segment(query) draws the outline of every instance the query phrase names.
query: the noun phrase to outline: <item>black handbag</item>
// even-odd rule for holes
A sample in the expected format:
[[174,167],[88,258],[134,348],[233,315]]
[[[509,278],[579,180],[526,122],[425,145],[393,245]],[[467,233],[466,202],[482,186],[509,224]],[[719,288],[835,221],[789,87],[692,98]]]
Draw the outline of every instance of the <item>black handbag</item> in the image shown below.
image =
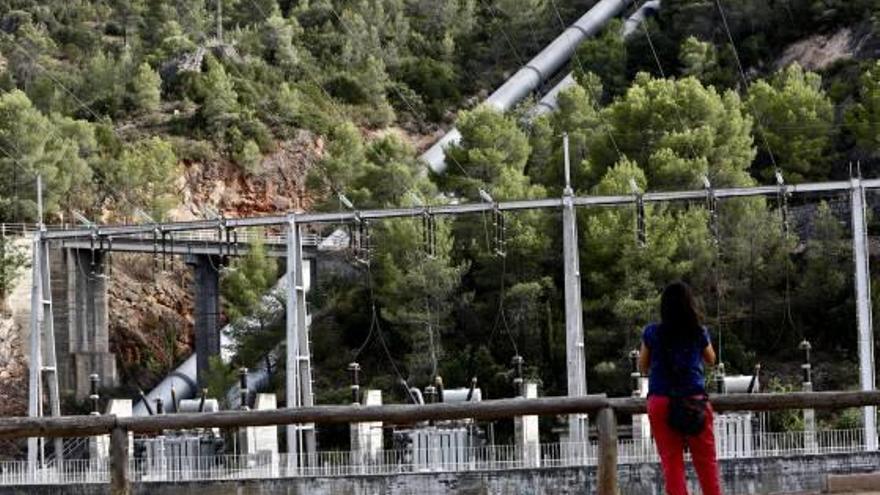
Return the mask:
[[684,373],[681,366],[676,366],[672,358],[672,352],[670,348],[666,348],[661,354],[666,368],[670,373],[671,384],[667,420],[667,424],[674,430],[686,436],[696,436],[702,433],[706,427],[708,396],[693,396],[683,392]]
[[670,397],[667,420],[667,424],[676,431],[687,436],[696,436],[702,433],[706,426],[707,409],[708,399],[704,397]]

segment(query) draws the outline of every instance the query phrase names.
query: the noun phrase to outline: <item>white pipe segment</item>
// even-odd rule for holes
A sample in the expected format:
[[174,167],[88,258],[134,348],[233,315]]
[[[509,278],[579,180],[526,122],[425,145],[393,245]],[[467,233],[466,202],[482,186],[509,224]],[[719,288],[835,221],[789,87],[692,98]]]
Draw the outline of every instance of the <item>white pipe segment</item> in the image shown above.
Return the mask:
[[532,119],[539,117],[541,115],[558,110],[558,97],[561,92],[575,85],[576,83],[573,73],[570,73],[547,93],[528,113],[529,118]]
[[[196,353],[193,353],[179,366],[174,371],[168,375],[153,389],[146,396],[151,408],[155,411],[154,403],[157,398],[162,400],[167,410],[173,410],[171,391],[172,385],[179,400],[192,398],[196,396],[198,387],[196,381],[197,359]],[[133,416],[147,416],[148,412],[143,400],[139,400],[135,405],[133,411]]]
[[624,39],[625,39],[632,35],[642,24],[649,16],[656,14],[661,9],[661,0],[648,0],[638,10],[625,21],[621,33]]
[[[168,375],[152,390],[146,396],[152,408],[157,398],[161,398],[167,411],[172,411],[171,387],[173,386],[178,400],[190,399],[198,396],[197,375],[197,355],[194,351],[184,362]],[[269,319],[281,318],[284,314],[285,308],[277,294],[284,294],[287,286],[287,275],[281,277],[273,289],[262,298],[260,312],[264,314],[270,315]],[[263,359],[248,371],[247,382],[249,391],[256,391],[263,390],[269,383],[269,375],[266,361]],[[231,325],[227,325],[220,331],[221,345],[221,357],[226,364],[232,360],[232,350]],[[237,409],[239,400],[238,389],[238,383],[233,388],[226,392],[232,407]],[[143,401],[138,401],[133,410],[134,416],[144,416],[149,413]],[[260,321],[248,316],[244,321],[245,325],[258,326]],[[306,287],[310,287],[310,270],[305,270]],[[221,396],[215,391],[210,391],[213,396]],[[269,359],[275,362],[275,357],[270,354]]]
[[[572,56],[579,45],[588,37],[592,36],[612,18],[621,13],[634,0],[601,0],[569,28],[552,42],[493,93],[484,103],[503,111],[508,111],[517,103],[537,89],[541,83],[556,73]],[[452,129],[426,152],[422,155],[422,159],[437,173],[442,173],[445,169],[445,148],[451,144],[458,143],[462,137],[457,129]]]
[[[529,117],[532,119],[544,114],[558,110],[558,97],[560,93],[576,84],[573,73],[569,73],[566,77],[544,95],[537,105],[528,112]],[[649,0],[642,5],[639,9],[624,22],[621,32],[622,38],[627,39],[635,33],[637,28],[651,15],[659,11],[661,4],[661,0]]]

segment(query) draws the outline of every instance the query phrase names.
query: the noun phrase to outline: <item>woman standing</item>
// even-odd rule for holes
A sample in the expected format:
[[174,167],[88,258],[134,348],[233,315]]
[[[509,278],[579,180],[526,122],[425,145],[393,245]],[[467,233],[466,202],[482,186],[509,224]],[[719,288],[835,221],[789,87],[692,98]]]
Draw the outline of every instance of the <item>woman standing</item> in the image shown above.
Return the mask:
[[719,474],[716,456],[712,409],[706,398],[704,364],[714,365],[716,357],[708,332],[702,325],[701,316],[690,287],[682,282],[675,282],[666,287],[661,298],[661,323],[648,325],[644,331],[639,359],[640,372],[649,376],[649,389],[647,406],[650,423],[663,470],[667,495],[687,495],[684,456],[685,447],[689,448],[700,483],[703,495],[721,495]]

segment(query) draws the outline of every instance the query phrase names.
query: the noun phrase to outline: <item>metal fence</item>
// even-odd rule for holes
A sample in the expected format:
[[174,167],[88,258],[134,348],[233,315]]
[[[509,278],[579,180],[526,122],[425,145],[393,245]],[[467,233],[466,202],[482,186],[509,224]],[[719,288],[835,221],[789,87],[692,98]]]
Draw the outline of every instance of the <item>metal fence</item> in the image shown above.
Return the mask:
[[107,459],[99,460],[63,460],[60,465],[54,462],[48,463],[44,466],[31,466],[27,461],[10,461],[0,462],[0,485],[30,485],[34,484],[49,485],[102,483],[109,483],[109,463]]
[[[267,245],[285,245],[287,241],[287,234],[274,234],[257,231],[247,230],[237,231],[234,236],[227,237],[216,230],[195,230],[193,231],[186,231],[176,232],[168,235],[173,235],[174,242],[207,243],[217,243],[236,242],[242,244],[250,244],[259,241]],[[314,234],[302,234],[301,241],[304,246],[317,246],[322,240],[321,236]],[[153,240],[153,234],[135,234],[127,237],[145,240]]]
[[[410,473],[483,471],[554,467],[597,466],[597,444],[592,442],[579,444],[561,443],[540,444],[537,452],[527,452],[513,445],[495,445],[459,449],[453,454],[437,449],[427,449],[422,453],[411,449],[383,450],[372,453],[356,454],[349,451],[320,452],[312,456],[263,453],[250,455],[196,456],[181,457],[167,456],[150,460],[139,458],[130,460],[130,478],[136,482],[257,479],[299,477],[343,477],[361,475],[390,475]],[[753,447],[751,455],[743,455],[742,449],[724,450],[719,442],[718,455],[720,459],[782,457],[796,455],[820,455],[857,453],[866,451],[863,429],[817,431],[814,437],[798,432],[756,434],[740,443],[750,440]],[[109,459],[94,460],[65,460],[59,465],[52,461],[42,468],[33,468],[23,461],[0,462],[0,485],[109,483]],[[621,440],[618,444],[619,464],[659,463],[653,442],[642,440]]]

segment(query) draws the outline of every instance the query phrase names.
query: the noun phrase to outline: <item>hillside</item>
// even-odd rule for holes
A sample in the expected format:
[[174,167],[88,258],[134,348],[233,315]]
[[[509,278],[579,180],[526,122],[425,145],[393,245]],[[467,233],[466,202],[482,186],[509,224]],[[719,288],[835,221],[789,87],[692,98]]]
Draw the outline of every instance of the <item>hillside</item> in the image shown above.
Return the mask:
[[[581,47],[571,65],[579,85],[560,95],[559,111],[530,122],[521,110],[505,116],[476,104],[594,3],[582,0],[225,0],[221,2],[0,0],[0,222],[35,221],[34,177],[45,177],[50,221],[70,220],[73,210],[102,221],[133,221],[139,208],[155,218],[184,219],[340,208],[339,193],[361,208],[443,202],[451,197],[478,202],[480,188],[500,200],[561,194],[561,134],[571,136],[575,188],[582,194],[630,194],[630,179],[645,191],[700,188],[705,174],[716,187],[771,184],[778,169],[789,183],[846,178],[852,161],[868,176],[880,176],[880,11],[872,0],[670,0],[630,41],[621,40],[617,22]],[[760,361],[779,387],[797,382],[797,342],[808,337],[819,351],[816,389],[855,385],[855,338],[854,313],[846,213],[816,198],[791,200],[812,205],[801,225],[784,225],[777,200],[723,202],[715,225],[701,204],[648,208],[646,245],[635,242],[633,211],[584,210],[580,214],[583,291],[590,390],[627,393],[627,352],[638,344],[640,327],[656,316],[657,290],[675,277],[690,281],[703,296],[707,319],[731,372],[748,372]],[[566,390],[559,222],[547,213],[510,215],[504,257],[495,256],[486,218],[438,219],[432,256],[424,252],[420,219],[375,224],[371,267],[328,280],[313,297],[318,402],[345,401],[345,364],[359,358],[368,384],[398,395],[397,373],[423,387],[436,372],[456,387],[478,376],[488,398],[510,395],[509,362],[519,352],[547,395]],[[124,263],[112,285],[112,342],[129,385],[147,386],[189,352],[191,327],[183,271],[164,273],[157,287],[141,259]],[[429,176],[416,156],[455,122],[463,142],[449,151],[453,165],[444,176]],[[274,347],[278,329],[265,329],[252,345]],[[227,292],[227,312],[231,319],[248,306]],[[237,364],[247,365],[255,349],[241,348]]]

